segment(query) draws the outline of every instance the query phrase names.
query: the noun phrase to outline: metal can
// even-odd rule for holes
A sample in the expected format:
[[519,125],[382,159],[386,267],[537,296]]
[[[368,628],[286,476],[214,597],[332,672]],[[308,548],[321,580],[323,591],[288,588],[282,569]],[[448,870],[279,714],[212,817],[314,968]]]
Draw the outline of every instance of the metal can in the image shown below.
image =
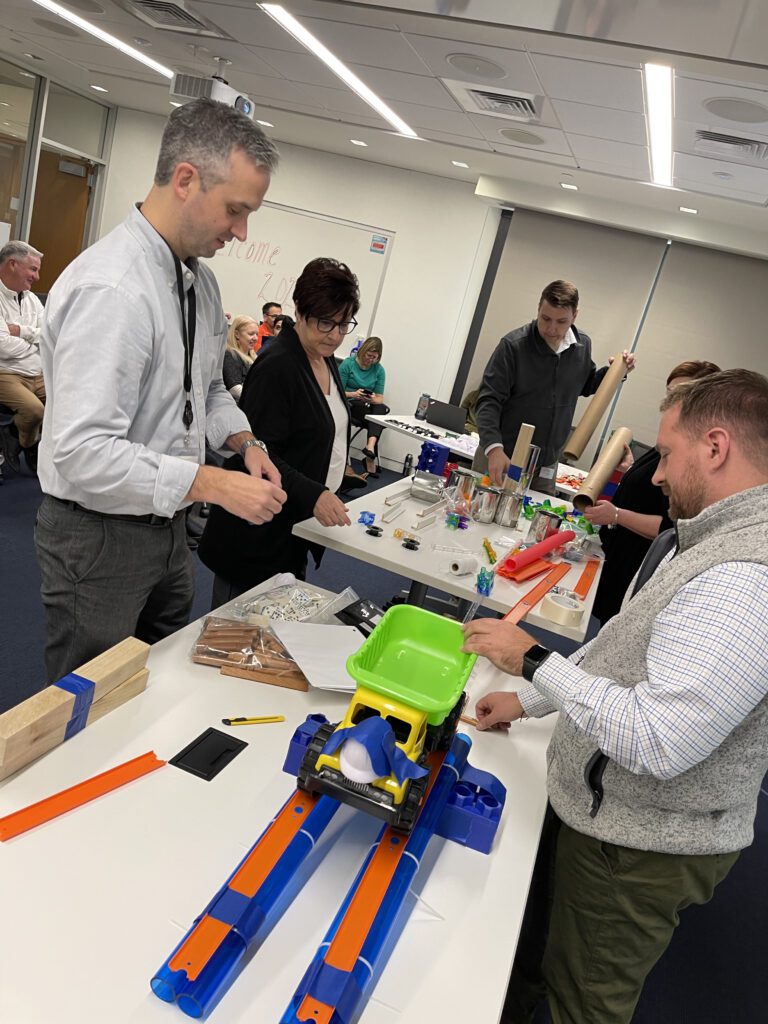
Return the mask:
[[524,497],[523,493],[512,493],[506,492],[500,497],[495,518],[495,522],[502,527],[512,529],[516,528],[520,513],[523,507]]
[[478,523],[487,524],[493,523],[502,492],[500,488],[481,486],[475,487],[472,499],[472,519]]
[[418,401],[415,413],[415,418],[419,420],[425,420],[431,397],[428,393],[422,393]]
[[461,495],[466,501],[471,502],[475,487],[478,485],[482,475],[468,468],[458,467],[452,471],[449,476],[447,486],[449,488],[457,488]]
[[417,470],[411,481],[410,492],[410,496],[417,499],[431,504],[439,500],[443,492],[444,482],[444,478],[428,472]]
[[526,539],[526,543],[534,543],[542,541],[559,531],[563,519],[556,513],[547,509],[539,509],[534,515]]

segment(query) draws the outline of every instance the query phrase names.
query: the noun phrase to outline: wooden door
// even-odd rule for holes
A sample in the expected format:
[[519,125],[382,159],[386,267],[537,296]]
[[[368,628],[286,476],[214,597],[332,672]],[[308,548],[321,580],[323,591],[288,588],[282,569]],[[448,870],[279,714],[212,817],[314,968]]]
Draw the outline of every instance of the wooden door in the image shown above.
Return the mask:
[[34,288],[36,292],[47,293],[64,268],[81,252],[91,189],[90,184],[94,168],[88,161],[43,150],[40,156],[29,240],[30,244],[44,254],[39,281]]

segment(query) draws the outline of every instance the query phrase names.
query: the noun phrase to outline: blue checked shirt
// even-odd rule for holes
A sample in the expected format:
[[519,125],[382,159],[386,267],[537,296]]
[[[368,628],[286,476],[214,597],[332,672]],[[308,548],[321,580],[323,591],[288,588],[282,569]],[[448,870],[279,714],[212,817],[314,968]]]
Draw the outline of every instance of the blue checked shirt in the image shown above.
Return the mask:
[[534,674],[533,683],[517,694],[527,714],[536,718],[560,710],[577,729],[591,737],[604,753],[630,771],[669,780],[707,758],[768,693],[768,566],[750,562],[726,562],[707,570],[685,585],[655,620],[647,654],[647,678],[628,688],[610,679],[591,675],[578,668],[592,641],[566,659],[554,652]]

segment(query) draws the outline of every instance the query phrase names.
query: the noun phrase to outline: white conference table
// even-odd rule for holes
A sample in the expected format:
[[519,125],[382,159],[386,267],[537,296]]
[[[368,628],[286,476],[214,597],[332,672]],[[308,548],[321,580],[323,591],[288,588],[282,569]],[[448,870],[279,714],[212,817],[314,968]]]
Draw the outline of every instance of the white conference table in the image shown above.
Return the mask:
[[[306,694],[220,675],[215,668],[192,664],[188,655],[201,627],[200,620],[151,648],[149,689],[0,785],[0,815],[8,814],[151,749],[167,760],[210,726],[221,728],[221,717],[283,713],[286,723],[238,728],[236,735],[249,744],[211,783],[169,765],[0,846],[0,1021],[15,1024],[177,1024],[189,1018],[151,994],[148,982],[295,787],[281,767],[293,729],[310,713],[321,712],[338,721],[349,696],[311,690]],[[499,1017],[519,932],[545,807],[545,750],[555,719],[517,723],[508,735],[467,730],[473,740],[470,763],[499,777],[508,789],[507,803],[491,854],[487,856],[433,838],[416,878],[404,929],[361,1017],[364,1024],[497,1022]],[[278,1022],[380,827],[377,820],[343,806],[315,851],[315,872],[207,1020],[212,1024]],[[519,682],[480,661],[468,687],[475,698],[490,689],[515,689]]]
[[[416,514],[427,507],[424,502],[409,498],[402,504],[403,513],[388,523],[382,521],[380,517],[390,509],[385,503],[388,497],[407,491],[410,480],[405,478],[347,503],[352,526],[325,528],[314,517],[295,524],[293,531],[297,536],[411,579],[413,583],[409,600],[413,604],[423,604],[426,586],[434,588],[471,602],[477,599],[474,574],[461,577],[452,575],[447,566],[455,554],[433,550],[433,544],[459,547],[476,556],[480,566],[489,564],[482,546],[483,537],[488,537],[499,555],[521,539],[523,532],[498,526],[470,523],[468,530],[450,530],[444,524],[444,513],[438,516],[434,524],[421,530],[413,530],[413,524],[420,522]],[[584,602],[584,610],[580,624],[576,628],[557,624],[543,616],[537,606],[526,617],[526,622],[579,642],[584,640],[603,564],[601,559],[595,578]],[[497,577],[491,595],[483,600],[483,607],[505,613],[536,584],[537,578],[520,584]],[[395,527],[414,532],[421,542],[417,551],[404,548],[401,541],[392,537]],[[365,526],[357,522],[361,511],[371,511],[376,517],[374,525],[382,526],[384,533],[379,537],[368,535]],[[559,585],[567,589],[574,589],[586,562],[574,563]],[[531,492],[532,497],[542,501],[546,496]],[[601,551],[596,545],[593,551],[597,557]]]
[[[410,438],[419,445],[430,441],[441,444],[450,448],[452,455],[460,456],[471,461],[477,445],[477,439],[468,434],[458,435],[452,432],[448,432],[443,428],[419,419],[412,415],[390,413],[386,415],[370,414],[366,415],[366,420],[380,425]],[[467,447],[456,446],[457,435],[467,440]],[[416,430],[426,430],[438,436],[432,437],[417,433]]]

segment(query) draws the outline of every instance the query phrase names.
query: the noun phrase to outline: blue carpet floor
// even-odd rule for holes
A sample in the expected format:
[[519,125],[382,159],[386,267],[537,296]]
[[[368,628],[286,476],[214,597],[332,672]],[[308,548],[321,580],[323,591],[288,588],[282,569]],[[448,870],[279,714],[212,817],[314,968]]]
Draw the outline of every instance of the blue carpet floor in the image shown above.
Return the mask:
[[[768,1019],[768,977],[765,970],[767,955],[768,887],[764,883],[768,857],[768,792],[760,795],[754,844],[743,854],[708,906],[686,909],[669,949],[648,980],[632,1024],[761,1024]],[[43,682],[44,619],[39,594],[40,580],[34,553],[32,531],[40,494],[36,479],[23,470],[19,477],[6,472],[6,483],[0,487],[0,585],[3,589],[0,610],[0,713],[38,690]],[[360,595],[383,604],[411,581],[329,550],[317,572],[310,571],[308,579],[336,592],[351,584]],[[198,587],[192,617],[198,617],[209,610],[212,581],[211,573],[195,558]],[[381,486],[398,478],[386,469],[372,486]]]

